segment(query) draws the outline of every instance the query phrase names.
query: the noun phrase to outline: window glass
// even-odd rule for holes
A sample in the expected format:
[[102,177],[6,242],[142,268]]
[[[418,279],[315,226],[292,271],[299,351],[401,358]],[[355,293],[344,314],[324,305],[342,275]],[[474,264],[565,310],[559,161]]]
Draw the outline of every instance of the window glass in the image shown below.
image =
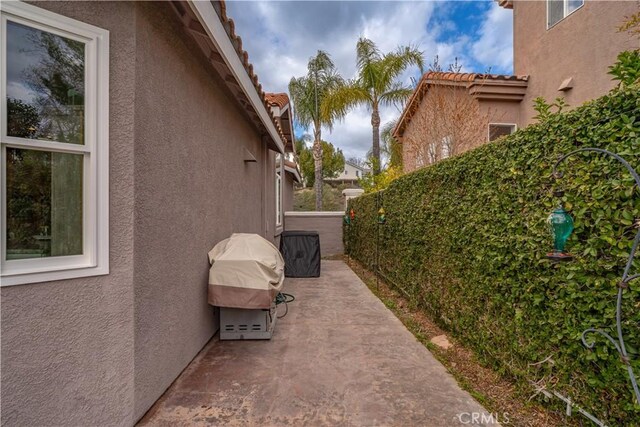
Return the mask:
[[503,136],[512,134],[516,130],[516,126],[512,124],[489,124],[489,141],[493,141]]
[[548,25],[549,28],[554,25],[564,18],[564,0],[547,0]]
[[7,147],[6,177],[7,245],[6,260],[55,256],[78,255],[83,253],[82,189],[83,185],[83,156],[79,154],[57,153],[13,148]]
[[6,81],[7,136],[45,140],[76,144],[84,144],[85,44],[80,42],[11,21],[7,21]]
[[567,13],[569,14],[573,12],[584,4],[584,0],[568,0],[568,8]]

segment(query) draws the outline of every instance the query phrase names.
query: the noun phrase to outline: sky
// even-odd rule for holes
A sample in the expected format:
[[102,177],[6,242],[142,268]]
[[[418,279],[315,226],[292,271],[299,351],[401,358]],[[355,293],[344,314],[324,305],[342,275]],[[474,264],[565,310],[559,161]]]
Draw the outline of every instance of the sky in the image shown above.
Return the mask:
[[[227,2],[228,15],[235,21],[237,34],[241,36],[244,47],[266,92],[288,92],[288,84],[291,78],[306,75],[308,60],[320,49],[329,53],[339,73],[346,78],[356,77],[355,48],[358,37],[366,37],[375,42],[382,52],[394,51],[399,45],[415,45],[424,53],[426,65],[431,64],[437,55],[443,69],[457,59],[464,72],[512,73],[512,11],[499,7],[495,1],[328,1],[232,1]],[[372,131],[369,111],[364,107],[354,109],[344,120],[335,124],[332,132],[323,128],[323,138],[342,150],[346,158],[356,157],[365,158],[367,151],[371,149]],[[390,106],[381,110],[382,124],[397,118],[401,112],[397,107]],[[420,77],[419,69],[413,67],[400,78],[408,84]],[[305,129],[297,127],[296,135],[305,134]]]

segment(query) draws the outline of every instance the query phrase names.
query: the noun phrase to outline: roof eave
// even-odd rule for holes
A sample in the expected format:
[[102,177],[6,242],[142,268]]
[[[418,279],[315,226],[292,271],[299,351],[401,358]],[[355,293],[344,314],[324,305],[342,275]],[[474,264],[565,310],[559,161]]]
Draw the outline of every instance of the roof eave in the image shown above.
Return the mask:
[[270,148],[281,153],[285,153],[283,137],[276,127],[274,120],[261,94],[253,82],[258,79],[254,76],[250,76],[240,57],[212,3],[208,1],[186,0],[189,7],[215,47],[217,55],[224,61],[233,78],[248,100],[251,108],[265,129],[268,137],[267,142]]

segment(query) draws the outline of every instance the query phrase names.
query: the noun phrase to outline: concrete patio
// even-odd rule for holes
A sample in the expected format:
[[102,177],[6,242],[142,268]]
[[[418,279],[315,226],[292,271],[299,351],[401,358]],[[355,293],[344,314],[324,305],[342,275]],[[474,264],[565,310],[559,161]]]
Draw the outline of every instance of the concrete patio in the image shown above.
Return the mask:
[[139,425],[342,425],[365,426],[393,425],[404,426],[488,425],[479,421],[471,423],[471,413],[487,413],[468,393],[460,388],[453,378],[431,354],[367,288],[343,261],[323,261],[321,278],[315,279],[286,279],[285,292],[295,295],[296,300],[290,304],[288,316],[278,321],[274,338],[269,341],[220,341],[215,336],[141,421]]

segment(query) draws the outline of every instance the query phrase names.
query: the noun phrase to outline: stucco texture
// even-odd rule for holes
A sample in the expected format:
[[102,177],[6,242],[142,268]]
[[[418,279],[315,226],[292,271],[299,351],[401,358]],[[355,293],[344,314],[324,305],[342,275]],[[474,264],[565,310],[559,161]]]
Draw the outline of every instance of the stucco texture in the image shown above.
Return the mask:
[[[213,308],[207,304],[208,261],[207,252],[218,242],[234,232],[256,233],[273,237],[273,226],[269,227],[275,206],[274,176],[265,181],[265,156],[272,158],[257,132],[250,125],[192,40],[187,37],[167,3],[138,2],[136,27],[135,186],[134,278],[135,288],[135,418],[141,417],[217,330],[217,322]],[[244,163],[245,149],[251,152],[259,162]]]
[[[637,1],[586,1],[582,7],[547,30],[547,19],[546,2],[538,1],[515,1],[513,6],[514,22],[514,75],[530,75],[527,93],[521,104],[521,126],[531,123],[536,113],[533,109],[533,99],[540,95],[550,102],[559,97],[564,97],[567,103],[574,107],[605,94],[616,84],[607,73],[608,67],[614,63],[619,52],[640,47],[639,39],[627,33],[621,33],[616,30],[628,16],[638,11]],[[574,88],[565,92],[557,91],[563,81],[569,77],[574,77]]]
[[476,99],[465,86],[457,86],[431,85],[421,101],[416,111],[407,125],[401,138],[404,171],[409,172],[436,162],[446,157],[446,151],[443,146],[443,141],[450,140],[448,156],[460,154],[488,142],[488,123],[506,123],[519,124],[519,102],[490,99]]
[[0,288],[1,338],[1,385],[2,403],[0,424],[4,426],[29,426],[130,425],[133,420],[133,344],[134,340],[133,295],[133,128],[135,37],[135,16],[133,3],[40,2],[36,6],[107,29],[110,35],[110,275]]
[[[275,178],[265,165],[274,155],[192,39],[188,36],[169,2],[42,2],[37,6],[110,30],[110,274],[105,276],[1,288],[2,426],[133,425],[159,397],[217,330],[217,315],[207,303],[208,251],[218,242],[234,232],[258,233],[273,240],[275,229]],[[245,149],[252,153],[258,162],[247,163]]]
[[343,219],[343,212],[322,212],[318,213],[308,212],[301,213],[295,212],[286,212],[284,226],[285,230],[290,231],[298,230],[315,231],[319,234],[321,253],[321,257],[327,257],[344,254],[342,229]]

